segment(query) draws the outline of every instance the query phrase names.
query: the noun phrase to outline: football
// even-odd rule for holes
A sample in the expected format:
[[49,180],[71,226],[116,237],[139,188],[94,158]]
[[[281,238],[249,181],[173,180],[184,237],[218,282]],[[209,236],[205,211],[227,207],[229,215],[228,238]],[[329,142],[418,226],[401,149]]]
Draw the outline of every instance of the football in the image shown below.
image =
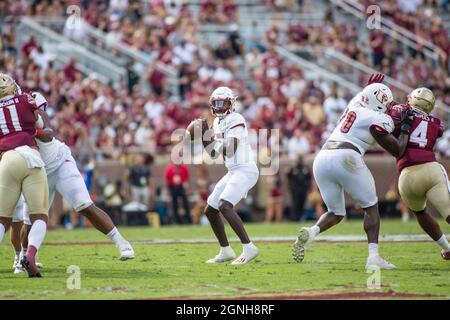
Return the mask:
[[186,137],[192,141],[201,139],[202,137],[202,128],[207,125],[207,124],[206,120],[202,119],[195,119],[190,123],[186,129]]

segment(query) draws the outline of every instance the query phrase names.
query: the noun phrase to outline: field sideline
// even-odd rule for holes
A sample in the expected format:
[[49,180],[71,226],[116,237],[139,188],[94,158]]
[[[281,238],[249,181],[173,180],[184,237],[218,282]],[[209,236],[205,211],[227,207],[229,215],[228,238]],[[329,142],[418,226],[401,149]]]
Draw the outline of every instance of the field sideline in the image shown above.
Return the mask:
[[[27,279],[24,274],[14,275],[11,268],[13,251],[6,236],[0,248],[0,299],[91,299],[218,298],[282,298],[299,299],[322,298],[363,298],[380,299],[407,298],[450,299],[450,262],[440,259],[438,247],[430,241],[400,242],[381,242],[381,254],[397,266],[397,270],[381,271],[381,289],[367,289],[366,284],[369,275],[364,270],[367,248],[366,242],[319,242],[311,245],[303,264],[297,264],[292,261],[290,253],[291,245],[289,238],[294,239],[300,224],[287,223],[278,225],[248,224],[248,231],[252,237],[283,237],[284,241],[262,241],[255,243],[261,248],[261,254],[255,262],[245,266],[217,265],[208,265],[203,262],[217,253],[217,245],[207,242],[214,238],[208,226],[182,227],[165,227],[154,229],[149,227],[121,228],[122,234],[133,242],[137,257],[133,261],[119,262],[116,249],[105,237],[92,229],[69,231],[61,230],[49,231],[40,256],[44,266],[42,279]],[[422,235],[421,229],[414,220],[404,224],[397,220],[382,220],[381,235]],[[361,220],[346,221],[323,235],[364,236]],[[67,268],[73,264],[81,269],[81,288],[73,290],[67,288]],[[192,243],[151,243],[150,240],[183,240],[192,240]],[[449,226],[439,221],[446,234],[450,234]],[[241,249],[237,241],[231,244],[238,254]]]

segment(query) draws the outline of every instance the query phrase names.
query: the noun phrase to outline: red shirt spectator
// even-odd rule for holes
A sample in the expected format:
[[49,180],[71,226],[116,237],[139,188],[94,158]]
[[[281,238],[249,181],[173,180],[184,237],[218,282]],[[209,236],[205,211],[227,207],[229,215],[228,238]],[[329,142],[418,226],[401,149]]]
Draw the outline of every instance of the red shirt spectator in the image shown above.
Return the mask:
[[186,183],[188,182],[190,176],[189,169],[186,165],[182,164],[178,165],[171,163],[170,163],[166,166],[165,171],[165,175],[166,181],[169,186],[181,186]]
[[28,58],[32,50],[38,47],[38,46],[33,35],[30,35],[29,40],[23,44],[22,48],[21,49],[22,53]]
[[73,83],[76,80],[77,76],[80,72],[75,66],[76,62],[75,58],[70,58],[70,59],[67,65],[64,66],[63,71],[64,74],[67,80]]

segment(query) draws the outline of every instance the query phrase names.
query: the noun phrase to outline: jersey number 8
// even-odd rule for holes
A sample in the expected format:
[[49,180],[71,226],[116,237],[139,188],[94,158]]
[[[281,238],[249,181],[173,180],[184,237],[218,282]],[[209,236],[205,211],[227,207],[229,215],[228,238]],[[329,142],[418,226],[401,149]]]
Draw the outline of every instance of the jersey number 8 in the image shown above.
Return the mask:
[[353,124],[356,119],[356,113],[352,111],[348,112],[345,118],[345,120],[340,129],[341,132],[344,133],[348,133]]

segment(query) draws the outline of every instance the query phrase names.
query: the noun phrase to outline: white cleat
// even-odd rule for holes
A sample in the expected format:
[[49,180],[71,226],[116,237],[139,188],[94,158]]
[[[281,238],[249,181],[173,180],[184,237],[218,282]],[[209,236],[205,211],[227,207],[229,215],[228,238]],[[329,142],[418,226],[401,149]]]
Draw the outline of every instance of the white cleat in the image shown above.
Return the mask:
[[257,247],[255,246],[252,247],[244,249],[241,255],[235,260],[230,264],[234,265],[243,265],[248,263],[253,260],[259,255],[259,251]]
[[229,261],[235,259],[236,255],[232,248],[228,248],[227,250],[221,249],[220,253],[213,258],[206,261],[206,263],[212,264],[217,263],[221,263]]
[[292,255],[295,262],[300,263],[304,260],[307,244],[311,243],[314,239],[314,235],[310,228],[305,227],[300,229],[298,236],[292,248]]
[[22,266],[20,262],[20,258],[18,257],[16,257],[14,261],[13,267],[14,271],[14,274],[24,273],[25,271],[25,270]]
[[24,268],[22,267],[17,267],[15,268],[14,269],[14,274],[18,274],[26,272]]
[[367,260],[366,266],[366,270],[373,270],[388,269],[392,269],[396,268],[396,266],[380,257],[379,255],[374,255],[376,256],[369,256]]
[[135,254],[133,249],[129,242],[127,241],[126,241],[118,245],[117,246],[117,247],[120,253],[120,260],[123,261],[129,260],[135,258]]

